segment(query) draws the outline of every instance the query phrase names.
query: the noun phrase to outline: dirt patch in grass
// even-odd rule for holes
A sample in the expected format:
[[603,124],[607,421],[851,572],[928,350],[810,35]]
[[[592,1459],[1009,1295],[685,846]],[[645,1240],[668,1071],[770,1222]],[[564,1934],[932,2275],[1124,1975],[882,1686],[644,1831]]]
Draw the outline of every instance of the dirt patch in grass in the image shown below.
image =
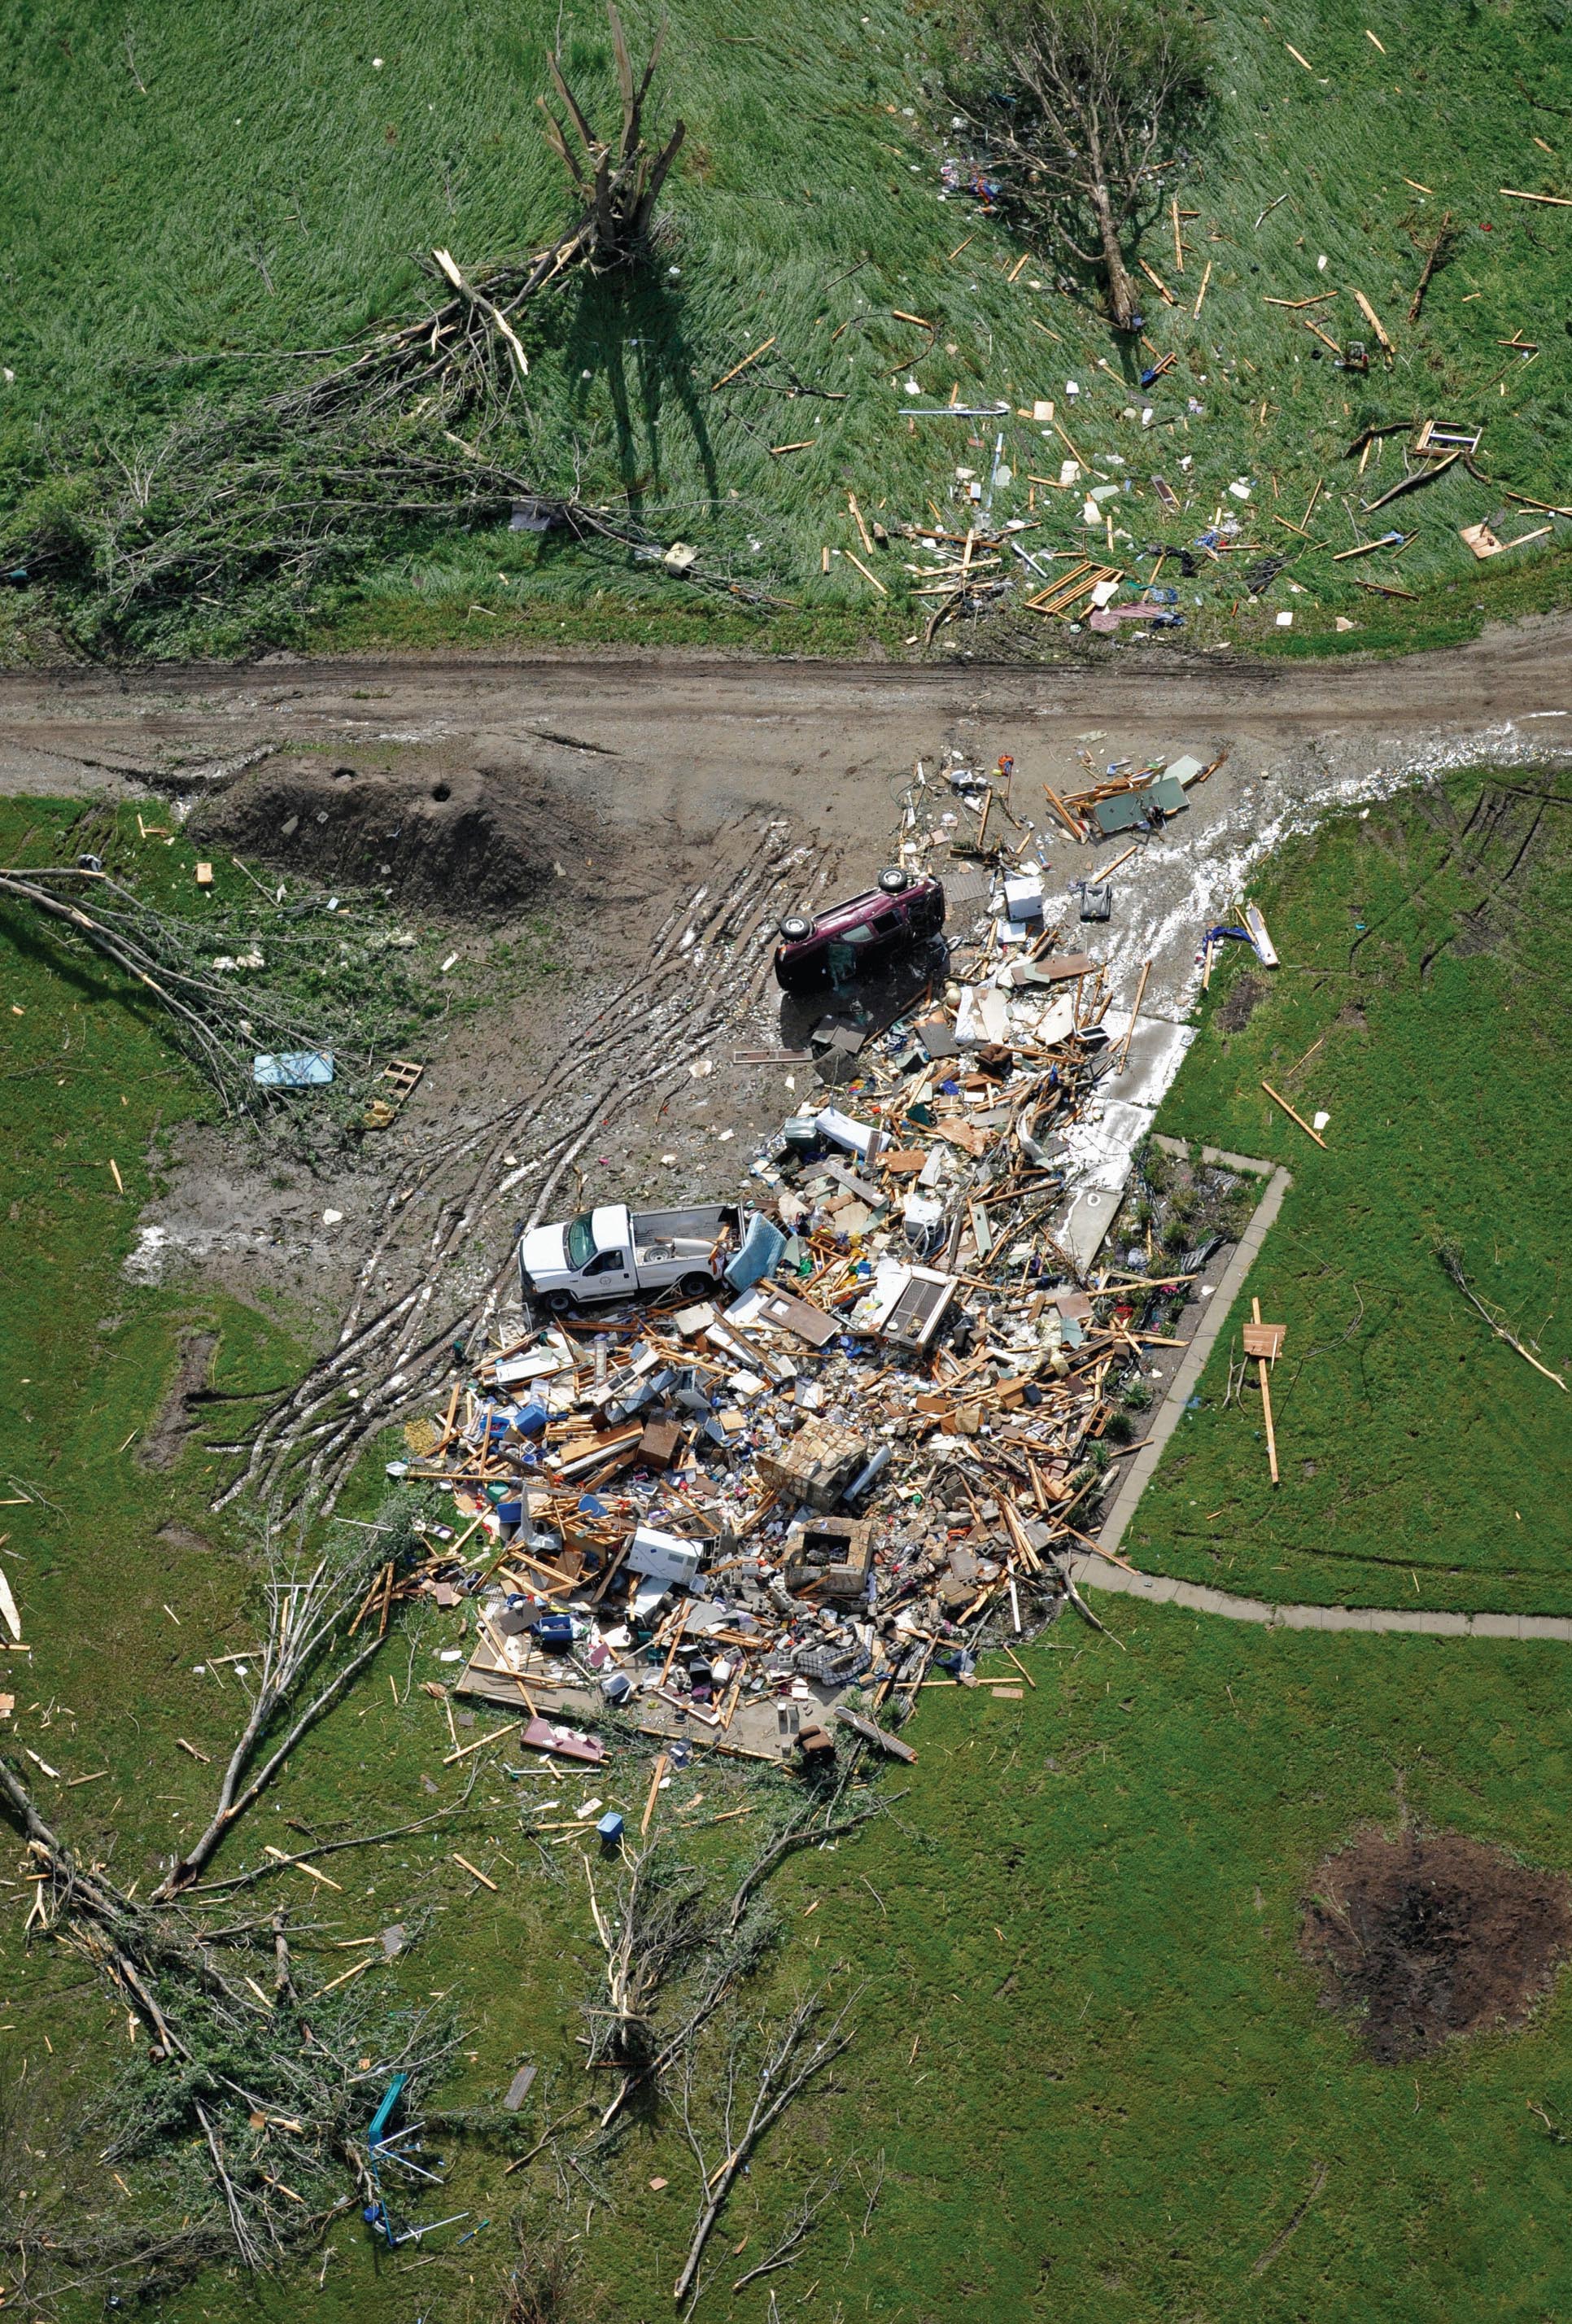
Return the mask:
[[172,1521],[159,1526],[156,1538],[169,1547],[186,1554],[216,1554],[214,1543],[194,1528],[179,1522]]
[[206,1388],[219,1340],[215,1333],[198,1330],[182,1334],[176,1372],[151,1429],[145,1434],[136,1457],[141,1468],[162,1471],[171,1469],[181,1455],[194,1424],[192,1406]]
[[1364,2045],[1378,2062],[1395,2062],[1426,2053],[1449,2036],[1523,2021],[1572,1946],[1572,1885],[1564,1875],[1523,1865],[1503,1851],[1459,1835],[1408,1831],[1397,1836],[1367,1832],[1322,1863],[1305,1909],[1300,1949],[1324,1974],[1323,2006],[1364,2013]]
[[378,887],[413,909],[439,913],[449,919],[487,918],[530,907],[560,882],[569,881],[590,853],[604,876],[612,849],[604,825],[544,779],[514,766],[504,773],[478,769],[396,773],[315,758],[274,759],[241,778],[203,808],[191,825],[192,838],[321,883]]
[[1264,982],[1246,973],[1235,979],[1227,997],[1218,1010],[1216,1020],[1220,1028],[1228,1032],[1236,1032],[1244,1028],[1258,1003],[1265,997],[1267,989]]

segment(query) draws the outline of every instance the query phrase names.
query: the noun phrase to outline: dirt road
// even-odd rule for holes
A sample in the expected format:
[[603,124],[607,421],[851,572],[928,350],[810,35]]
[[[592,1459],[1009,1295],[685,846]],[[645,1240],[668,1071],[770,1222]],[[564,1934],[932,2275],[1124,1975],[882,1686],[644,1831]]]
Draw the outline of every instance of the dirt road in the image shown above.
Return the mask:
[[[397,743],[473,753],[610,755],[639,779],[648,808],[691,814],[710,795],[779,805],[821,818],[845,812],[849,787],[979,728],[1007,730],[1030,779],[1069,770],[1080,729],[1104,727],[1113,756],[1177,747],[1182,736],[1218,735],[1242,751],[1286,753],[1310,742],[1375,756],[1549,712],[1572,713],[1572,614],[1535,619],[1446,652],[1384,662],[1249,662],[1219,656],[1179,662],[1130,647],[1099,669],[1032,670],[672,659],[487,660],[448,658],[313,661],[278,654],[243,668],[0,675],[0,782],[5,788],[76,788],[179,763],[209,764],[271,740],[379,748]],[[808,779],[810,796],[792,798],[788,787]]]
[[1553,745],[1572,713],[1572,615],[1540,618],[1441,654],[1387,662],[1253,663],[1218,656],[1180,663],[1132,645],[1100,669],[1034,670],[676,659],[399,660],[314,661],[277,655],[247,668],[0,677],[0,789],[83,793],[187,772],[193,781],[262,750],[341,753],[357,764],[442,776],[477,768],[504,784],[514,775],[572,795],[614,833],[691,848],[720,822],[753,807],[785,813],[832,875],[887,843],[896,793],[919,758],[933,770],[951,746],[988,764],[1004,750],[1017,759],[1016,812],[1037,825],[1056,876],[1085,874],[1096,859],[1059,835],[1041,788],[1086,780],[1086,764],[1165,752],[1230,753],[1226,770],[1132,870],[1112,928],[1112,965],[1154,957],[1150,1006],[1174,1007],[1187,983],[1198,925],[1265,849],[1337,798],[1365,795],[1470,752],[1513,760]]

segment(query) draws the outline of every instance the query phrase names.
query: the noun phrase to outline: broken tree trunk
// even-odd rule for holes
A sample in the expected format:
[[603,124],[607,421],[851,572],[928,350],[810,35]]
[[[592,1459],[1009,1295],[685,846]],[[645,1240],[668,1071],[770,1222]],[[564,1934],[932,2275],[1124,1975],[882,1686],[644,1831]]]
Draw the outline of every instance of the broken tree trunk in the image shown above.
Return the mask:
[[434,249],[429,263],[455,295],[434,311],[383,331],[345,364],[287,391],[273,402],[278,415],[297,424],[399,401],[427,408],[434,394],[441,398],[448,425],[476,398],[491,392],[499,354],[511,380],[523,381],[529,366],[515,318],[535,297],[581,266],[597,273],[632,263],[648,241],[657,199],[686,132],[680,120],[658,152],[645,145],[642,113],[665,42],[663,22],[642,74],[635,73],[614,0],[609,0],[608,14],[621,97],[621,129],[611,140],[598,135],[565,76],[559,52],[546,60],[562,113],[539,97],[545,135],[565,169],[579,208],[575,220],[549,247],[467,274],[448,249]]
[[1448,210],[1444,216],[1440,229],[1428,254],[1408,312],[1408,320],[1412,323],[1418,320],[1424,298],[1433,274],[1440,265],[1444,264],[1451,244],[1456,237],[1451,228],[1450,214]]
[[621,97],[621,130],[615,145],[596,137],[564,76],[557,53],[547,57],[548,69],[583,154],[575,154],[567,130],[541,98],[547,138],[562,161],[585,208],[574,237],[578,259],[596,270],[628,263],[648,236],[656,199],[686,132],[680,120],[658,155],[644,146],[641,111],[663,49],[666,24],[661,21],[643,75],[636,79],[615,0],[608,0],[608,14]]
[[1108,286],[1109,315],[1117,328],[1126,333],[1135,327],[1137,312],[1136,295],[1118,239],[1108,188],[1099,178],[1089,189],[1089,199],[1098,228]]

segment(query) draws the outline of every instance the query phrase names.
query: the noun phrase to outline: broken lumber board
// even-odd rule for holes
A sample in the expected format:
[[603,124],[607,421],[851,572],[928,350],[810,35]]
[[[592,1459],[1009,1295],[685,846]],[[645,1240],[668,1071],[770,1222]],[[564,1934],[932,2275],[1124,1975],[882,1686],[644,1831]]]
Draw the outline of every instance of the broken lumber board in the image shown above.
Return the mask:
[[537,2076],[538,2067],[533,2064],[519,2066],[501,2102],[503,2110],[517,2112],[520,2107]]
[[774,334],[747,355],[720,380],[713,383],[711,392],[714,392],[733,380],[777,343]]
[[1358,558],[1385,549],[1395,549],[1407,544],[1407,537],[1386,536],[1373,541],[1360,543],[1345,551],[1335,553],[1332,561],[1338,562]]
[[1326,1150],[1326,1142],[1315,1130],[1301,1117],[1289,1102],[1264,1078],[1259,1084],[1269,1097],[1303,1130],[1318,1146]]
[[1087,835],[1083,827],[1079,825],[1061,798],[1045,783],[1043,788],[1051,806],[1071,835],[1078,841],[1085,841]]
[[[1270,1396],[1268,1359],[1257,1353],[1258,1371],[1272,1484],[1275,1487],[1281,1483]],[[1275,1333],[1279,1347],[1286,1326],[1263,1326],[1259,1299],[1255,1297],[1252,1302],[1254,1327],[1258,1331]]]
[[1351,288],[1351,294],[1359,309],[1368,321],[1384,350],[1389,355],[1395,355],[1397,349],[1373,307],[1361,290]]
[[905,1763],[915,1763],[917,1752],[899,1738],[880,1729],[869,1720],[839,1703],[835,1707],[835,1717],[864,1739]]

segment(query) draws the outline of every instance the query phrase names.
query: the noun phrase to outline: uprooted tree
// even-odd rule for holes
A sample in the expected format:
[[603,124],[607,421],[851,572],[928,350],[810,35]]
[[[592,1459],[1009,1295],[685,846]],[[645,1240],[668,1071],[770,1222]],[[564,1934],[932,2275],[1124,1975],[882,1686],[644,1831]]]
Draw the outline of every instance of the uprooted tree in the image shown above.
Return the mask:
[[[521,500],[578,537],[639,549],[654,539],[627,508],[596,506],[580,492],[529,472],[526,314],[541,295],[576,278],[629,274],[652,241],[657,201],[685,134],[680,120],[662,140],[646,140],[646,107],[666,36],[661,23],[642,71],[636,70],[614,1],[606,7],[621,98],[620,127],[602,136],[566,79],[558,53],[546,59],[558,109],[541,97],[544,134],[569,174],[572,221],[546,246],[474,269],[437,247],[423,262],[437,293],[407,318],[374,326],[342,361],[325,368],[306,349],[279,355],[291,374],[264,392],[254,364],[237,391],[196,396],[157,441],[95,442],[84,457],[56,458],[56,472],[23,501],[0,544],[0,560],[53,587],[61,608],[75,603],[78,643],[93,648],[159,640],[161,622],[198,599],[276,624],[304,604],[314,585],[418,528],[500,521]],[[712,572],[694,581],[753,598],[762,594]],[[205,358],[222,380],[227,357]]]
[[376,400],[407,401],[412,391],[440,399],[450,420],[461,417],[475,401],[529,376],[529,360],[515,321],[537,295],[580,268],[599,275],[631,265],[648,245],[657,197],[686,132],[681,120],[657,152],[646,146],[643,111],[666,40],[662,20],[643,73],[636,75],[614,0],[608,0],[608,14],[621,101],[621,125],[615,142],[598,136],[564,75],[559,54],[548,53],[547,67],[565,118],[559,118],[544,97],[538,99],[546,137],[567,171],[580,214],[551,245],[526,258],[502,262],[468,279],[446,248],[431,252],[431,269],[455,294],[429,314],[377,333],[347,365],[310,382],[279,409],[305,420]]
[[1144,0],[967,0],[950,78],[950,97],[982,137],[1009,206],[1025,224],[1056,237],[1078,262],[1104,272],[1109,315],[1119,330],[1138,328],[1138,302],[1125,251],[1131,230],[1156,209],[1165,183],[1182,170],[1209,105],[1209,53],[1204,37],[1183,10]]

